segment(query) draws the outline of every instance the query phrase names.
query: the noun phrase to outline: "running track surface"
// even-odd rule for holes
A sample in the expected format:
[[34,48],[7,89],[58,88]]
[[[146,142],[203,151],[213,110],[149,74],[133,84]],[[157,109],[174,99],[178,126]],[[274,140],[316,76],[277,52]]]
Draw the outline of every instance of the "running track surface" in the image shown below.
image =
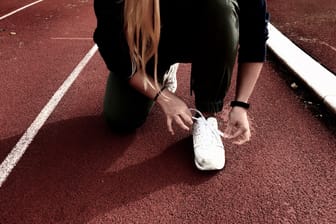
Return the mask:
[[[251,142],[239,148],[225,141],[227,162],[224,171],[206,173],[196,170],[193,164],[192,141],[189,133],[178,131],[175,136],[170,136],[165,127],[164,114],[155,106],[145,125],[135,132],[127,135],[116,135],[109,130],[101,116],[103,95],[108,71],[97,52],[89,62],[46,122],[0,189],[0,224],[23,223],[199,223],[336,223],[336,185],[335,181],[336,141],[334,133],[310,112],[281,77],[277,65],[271,61],[266,64],[251,101],[252,107],[250,113],[255,131]],[[0,161],[2,162],[54,93],[94,44],[91,38],[95,23],[91,1],[81,0],[46,0],[0,21],[0,81],[1,85],[0,92]],[[189,64],[183,64],[178,71],[178,94],[193,107],[193,101],[189,94]],[[0,2],[1,16],[32,1],[4,1]],[[230,90],[227,99],[232,99],[234,90]]]
[[336,25],[336,5],[334,0],[297,0],[293,1],[269,0],[269,10],[271,13],[271,20],[274,25],[300,47],[304,49],[308,54],[315,58],[332,72],[336,75]]

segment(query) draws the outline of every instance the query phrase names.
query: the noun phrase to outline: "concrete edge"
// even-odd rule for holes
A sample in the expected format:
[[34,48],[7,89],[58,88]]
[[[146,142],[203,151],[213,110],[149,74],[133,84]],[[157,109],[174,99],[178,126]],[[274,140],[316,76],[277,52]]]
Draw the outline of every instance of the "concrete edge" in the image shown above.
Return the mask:
[[293,71],[294,75],[298,76],[318,97],[320,97],[324,104],[336,115],[336,76],[311,57],[298,47],[271,24],[269,24],[269,38],[267,42],[268,47],[289,69]]

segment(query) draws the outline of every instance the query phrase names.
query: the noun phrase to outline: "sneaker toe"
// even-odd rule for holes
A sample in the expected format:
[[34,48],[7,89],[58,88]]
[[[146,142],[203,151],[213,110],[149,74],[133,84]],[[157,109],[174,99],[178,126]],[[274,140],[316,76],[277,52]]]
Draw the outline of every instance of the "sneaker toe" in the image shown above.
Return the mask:
[[195,164],[199,170],[220,170],[224,168],[225,162],[225,157],[223,149],[220,147],[219,146],[217,150],[196,150],[195,153]]

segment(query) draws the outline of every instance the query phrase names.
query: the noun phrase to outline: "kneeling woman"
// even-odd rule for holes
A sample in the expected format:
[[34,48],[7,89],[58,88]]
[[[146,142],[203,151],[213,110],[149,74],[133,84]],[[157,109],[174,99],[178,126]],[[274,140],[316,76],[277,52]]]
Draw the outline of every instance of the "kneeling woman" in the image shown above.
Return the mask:
[[[250,129],[247,117],[248,101],[262,68],[266,53],[267,23],[266,0],[110,0],[95,0],[94,5],[97,22],[97,27],[94,34],[94,39],[98,46],[101,55],[110,71],[104,102],[104,113],[107,120],[113,129],[123,131],[138,128],[145,120],[155,100],[166,115],[168,132],[175,134],[171,124],[176,123],[178,127],[187,130],[192,129],[195,155],[195,165],[202,170],[214,170],[223,169],[225,162],[224,147],[217,126],[216,114],[223,109],[223,101],[229,87],[235,61],[238,53],[238,70],[235,99],[231,103],[231,108],[228,125],[225,131],[224,136],[239,144],[250,140]],[[191,63],[191,88],[194,94],[196,111],[199,116],[194,116],[184,101],[169,90],[173,83],[166,80],[173,80],[177,69],[169,69],[172,65],[179,62]]]

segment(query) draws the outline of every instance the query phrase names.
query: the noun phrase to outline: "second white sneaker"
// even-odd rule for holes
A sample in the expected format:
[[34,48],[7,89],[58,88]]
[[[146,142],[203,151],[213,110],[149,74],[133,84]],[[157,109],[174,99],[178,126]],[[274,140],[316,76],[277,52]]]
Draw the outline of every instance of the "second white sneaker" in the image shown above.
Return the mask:
[[225,162],[225,152],[223,143],[221,139],[222,133],[218,130],[218,126],[216,118],[210,116],[207,120],[199,111],[195,110],[196,112],[200,114],[200,117],[194,117],[193,132],[194,159],[196,167],[201,170],[220,170],[224,168]]
[[170,92],[175,93],[177,88],[177,80],[176,76],[179,65],[179,63],[174,63],[176,64],[171,65],[169,69],[164,75],[163,81],[163,85],[166,86],[166,87]]

